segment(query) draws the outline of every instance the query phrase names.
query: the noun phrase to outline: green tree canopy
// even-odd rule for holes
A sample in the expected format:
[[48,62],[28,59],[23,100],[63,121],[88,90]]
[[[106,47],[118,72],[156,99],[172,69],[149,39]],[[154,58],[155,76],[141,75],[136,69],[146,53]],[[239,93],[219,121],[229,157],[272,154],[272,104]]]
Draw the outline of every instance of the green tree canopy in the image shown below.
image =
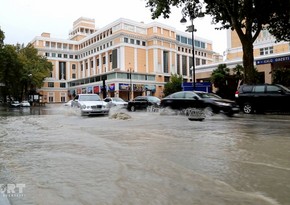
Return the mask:
[[0,47],[1,49],[4,44],[5,35],[3,31],[0,29]]
[[[28,90],[36,89],[42,87],[44,79],[49,76],[49,75],[52,70],[52,64],[43,56],[38,55],[38,51],[29,43],[26,47],[18,45],[3,45],[0,49],[0,72],[1,94],[3,99],[6,100],[6,97],[12,98],[20,100],[28,93]],[[0,33],[0,42],[3,41],[5,36]],[[1,35],[3,38],[1,40]]]
[[290,88],[290,70],[289,68],[285,68],[281,67],[283,68],[278,68],[274,70],[273,71],[273,83],[278,84],[285,85],[285,86]]
[[212,22],[217,25],[221,25],[216,29],[230,29],[235,30],[242,44],[243,54],[244,79],[246,83],[253,83],[256,81],[255,74],[253,48],[253,44],[262,29],[268,29],[272,35],[276,37],[277,41],[283,41],[281,40],[290,41],[290,0],[218,0],[147,0],[146,6],[150,8],[153,20],[161,15],[165,18],[169,18],[171,11],[171,6],[181,7],[183,15],[194,19],[198,17],[201,12],[212,16]]
[[181,75],[176,74],[172,74],[170,80],[170,82],[166,83],[164,87],[163,94],[164,92],[164,96],[167,96],[175,92],[181,91],[182,89],[182,85],[181,87],[183,80],[183,79]]
[[213,70],[212,74],[211,75],[211,81],[216,88],[223,88],[226,84],[226,80],[230,73],[230,71],[226,64],[220,64],[217,69]]

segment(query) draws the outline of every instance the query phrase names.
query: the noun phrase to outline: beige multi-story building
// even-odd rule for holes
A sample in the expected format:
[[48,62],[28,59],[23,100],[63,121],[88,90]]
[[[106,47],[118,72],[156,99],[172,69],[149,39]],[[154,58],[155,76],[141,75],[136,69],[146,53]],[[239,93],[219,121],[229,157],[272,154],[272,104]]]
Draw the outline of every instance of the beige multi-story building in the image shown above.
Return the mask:
[[[266,83],[272,83],[272,70],[279,68],[286,68],[290,69],[290,43],[285,41],[281,42],[276,42],[275,38],[266,30],[262,30],[260,34],[254,43],[254,63],[256,67],[260,74],[262,80]],[[227,65],[228,68],[233,68],[238,64],[243,65],[242,59],[243,55],[242,46],[237,34],[235,31],[227,30],[227,51],[225,52],[226,58],[222,63]],[[197,79],[201,80],[208,80],[213,70],[217,68],[220,63],[198,66],[196,70],[196,75]]]
[[194,49],[192,49],[192,41],[190,33],[182,32],[170,26],[155,22],[147,24],[127,19],[121,18],[102,28],[96,29],[94,19],[81,17],[73,23],[73,28],[69,35],[69,39],[60,39],[52,38],[49,33],[42,33],[42,35],[34,38],[31,42],[38,51],[40,55],[46,56],[48,60],[52,62],[53,68],[50,77],[46,78],[43,87],[37,91],[43,95],[43,102],[64,102],[68,100],[78,93],[99,93],[103,98],[104,90],[106,95],[111,96],[117,96],[127,100],[131,99],[139,95],[153,95],[158,97],[162,97],[163,93],[164,84],[170,80],[171,74],[178,74],[183,76],[184,81],[192,81],[192,75],[191,71],[193,51],[194,51],[195,61],[196,66],[207,65],[215,63],[221,59],[220,55],[216,54],[212,49],[212,42],[206,39],[195,37],[194,42]]

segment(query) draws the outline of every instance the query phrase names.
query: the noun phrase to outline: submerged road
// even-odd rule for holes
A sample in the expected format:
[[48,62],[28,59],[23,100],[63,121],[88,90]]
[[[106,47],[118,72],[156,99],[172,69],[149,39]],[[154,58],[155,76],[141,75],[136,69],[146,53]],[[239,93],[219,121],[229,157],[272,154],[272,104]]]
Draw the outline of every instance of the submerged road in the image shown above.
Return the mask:
[[[131,116],[128,120],[111,119],[107,116],[89,117],[81,117],[78,111],[72,108],[59,105],[48,105],[44,108],[10,111],[0,110],[0,183],[2,187],[0,194],[0,202],[16,205],[37,204],[46,205],[129,204],[151,205],[160,204],[177,204],[218,205],[249,204],[258,205],[277,204],[286,205],[290,204],[290,134],[290,116],[284,115],[245,115],[241,114],[231,118],[221,115],[206,118],[203,122],[189,121],[186,116],[166,115],[160,115],[159,113],[122,111]],[[21,193],[15,188],[16,195],[9,194],[3,185],[25,185]],[[121,110],[112,110],[111,115]]]

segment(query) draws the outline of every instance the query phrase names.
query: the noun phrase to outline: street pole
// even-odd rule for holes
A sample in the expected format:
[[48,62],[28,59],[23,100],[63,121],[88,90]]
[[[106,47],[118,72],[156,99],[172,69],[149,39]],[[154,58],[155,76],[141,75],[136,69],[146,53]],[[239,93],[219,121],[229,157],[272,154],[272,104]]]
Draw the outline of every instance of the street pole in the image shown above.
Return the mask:
[[128,71],[129,71],[129,85],[128,96],[128,100],[129,102],[132,98],[132,90],[133,92],[132,88],[133,90],[132,85],[132,71],[130,67]]
[[[187,26],[187,30],[185,31],[190,32],[191,32],[192,36],[192,82],[193,92],[196,88],[196,84],[195,71],[195,57],[194,40],[194,32],[196,31],[194,27],[193,20],[195,18],[190,18],[191,22],[191,25],[189,26]],[[180,21],[180,23],[184,24],[184,23],[188,22],[187,21],[184,16]],[[199,14],[198,16],[197,14],[197,17],[201,17],[203,16]]]
[[192,32],[191,30],[192,34],[192,75],[193,81],[192,79],[193,86],[192,84],[193,88],[193,90],[194,92],[196,87],[194,86],[196,85],[195,80],[195,57],[194,42],[194,33],[195,31],[193,23],[193,19],[191,19],[191,24]]
[[132,99],[132,72],[130,67],[130,99]]

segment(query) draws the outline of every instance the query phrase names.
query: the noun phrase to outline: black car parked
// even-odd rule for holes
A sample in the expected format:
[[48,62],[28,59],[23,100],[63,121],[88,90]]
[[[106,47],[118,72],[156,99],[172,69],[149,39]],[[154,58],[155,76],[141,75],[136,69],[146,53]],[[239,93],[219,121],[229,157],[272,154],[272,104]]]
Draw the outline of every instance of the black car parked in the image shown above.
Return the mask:
[[203,109],[207,111],[205,112],[210,112],[216,114],[222,112],[229,116],[231,116],[236,113],[239,112],[239,108],[234,101],[223,99],[220,97],[212,93],[210,93],[199,91],[181,91],[172,94],[162,99],[160,105],[162,108],[169,107],[172,109],[180,110],[188,108],[194,108]]
[[128,109],[130,111],[134,111],[138,110],[147,109],[148,106],[154,106],[159,107],[160,103],[160,99],[154,96],[137,96],[137,97],[133,99],[134,100],[128,102],[127,110]]
[[267,111],[270,112],[290,112],[290,90],[282,85],[260,84],[262,85],[241,85],[235,95],[236,101],[239,105],[243,111],[243,112],[248,114],[255,112],[262,113]]

